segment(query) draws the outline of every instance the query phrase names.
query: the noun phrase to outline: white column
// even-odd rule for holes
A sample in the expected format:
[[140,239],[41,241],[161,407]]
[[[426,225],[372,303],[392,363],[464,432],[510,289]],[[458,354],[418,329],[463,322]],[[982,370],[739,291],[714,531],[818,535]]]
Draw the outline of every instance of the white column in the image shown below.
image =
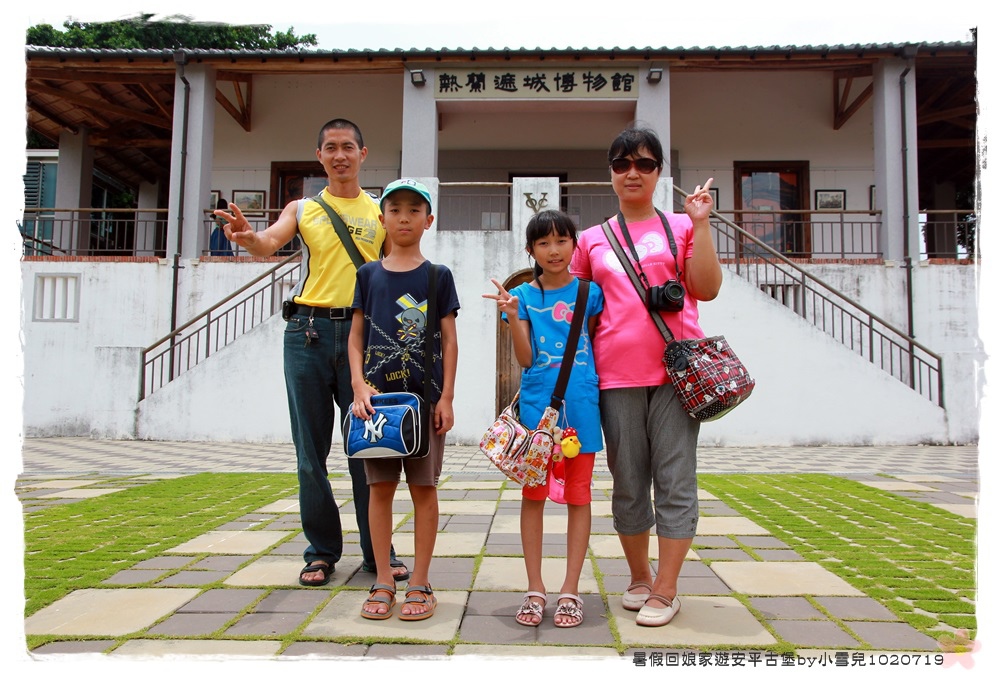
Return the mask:
[[[876,208],[882,210],[882,224],[879,240],[879,246],[886,261],[902,261],[904,256],[904,232],[909,238],[909,256],[913,259],[919,258],[919,238],[917,148],[916,119],[915,71],[910,69],[901,88],[901,77],[911,64],[901,59],[884,59],[875,64],[873,71],[874,88],[873,103],[874,159],[876,194]],[[905,108],[902,100],[901,91],[905,96]],[[905,116],[905,138],[903,133]]]
[[410,70],[404,70],[402,78],[403,98],[401,168],[401,177],[430,176],[437,176],[438,156],[438,123],[436,102],[434,97],[435,87],[435,75],[433,69],[421,69],[426,83],[419,87],[412,83]]
[[[638,123],[653,130],[657,135],[663,148],[665,164],[662,175],[668,177],[672,175],[670,168],[671,147],[670,124],[670,72],[668,66],[654,63],[648,67],[644,66],[639,68],[638,87],[638,95],[635,118]],[[662,68],[662,78],[658,81],[650,82],[648,77],[650,68]]]
[[91,204],[94,150],[89,145],[90,129],[83,127],[76,133],[62,131],[59,138],[58,175],[57,191],[55,203],[55,208],[88,208]]
[[150,211],[157,208],[158,201],[159,183],[151,183],[143,181],[139,186],[137,202],[138,209],[136,216],[135,239],[135,255],[140,256],[153,256],[156,252],[157,247],[156,234],[156,227],[159,215]]
[[[663,64],[654,63],[640,68],[638,81],[639,95],[636,106],[636,121],[643,126],[652,129],[660,140],[664,155],[664,166],[654,194],[653,202],[656,207],[665,212],[673,212],[673,177],[680,169],[671,163],[670,106],[670,68]],[[650,68],[662,68],[662,75],[659,81],[649,82]]]
[[[168,258],[178,251],[178,214],[181,216],[181,232],[180,251],[181,258],[197,258],[208,245],[209,230],[204,224],[204,210],[210,189],[213,159],[216,74],[213,67],[201,65],[179,65],[175,77],[175,90],[172,141],[169,206],[166,249]],[[182,140],[186,134],[186,148]]]
[[[90,208],[92,195],[94,150],[89,144],[90,130],[83,126],[78,133],[64,131],[60,133],[55,209],[67,209]],[[72,254],[87,254],[90,247],[90,215],[81,218],[79,213],[57,213],[53,234],[54,244]]]

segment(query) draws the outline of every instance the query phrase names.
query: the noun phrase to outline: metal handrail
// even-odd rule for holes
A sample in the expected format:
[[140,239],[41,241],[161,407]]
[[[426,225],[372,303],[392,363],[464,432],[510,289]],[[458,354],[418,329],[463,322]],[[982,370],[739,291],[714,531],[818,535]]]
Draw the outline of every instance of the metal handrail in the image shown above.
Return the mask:
[[[724,263],[738,275],[776,299],[778,294],[791,294],[792,309],[801,317],[939,406],[944,407],[944,389],[941,357],[841,292],[834,288],[717,211],[712,210],[712,224],[718,236],[727,238],[734,243],[735,258]],[[275,301],[275,287],[297,270],[296,266],[278,275],[278,270],[296,260],[302,251],[297,251],[270,269],[144,350],[139,396],[141,400],[278,311],[281,303]],[[272,295],[270,312],[265,316],[262,303],[259,312],[248,309],[268,292]],[[270,276],[270,281],[231,306],[225,306]],[[674,192],[683,200],[688,194],[675,185]],[[183,332],[202,322],[195,331],[181,338]],[[236,322],[241,313],[243,317],[242,326]]]
[[[713,209],[711,214],[714,231],[735,243],[736,256],[724,264],[747,281],[775,297],[779,286],[791,289],[792,309],[803,318],[929,400],[944,408],[943,362],[941,357],[883,319],[828,284]],[[689,195],[675,185],[673,190],[682,200]],[[762,279],[759,268],[762,264],[765,268]]]
[[[281,310],[281,294],[277,292],[279,285],[300,269],[296,264],[280,273],[280,269],[301,258],[301,250],[290,255],[263,273],[143,350],[139,387],[140,401]],[[183,333],[199,323],[203,324],[188,334]],[[270,294],[270,308],[263,300]],[[266,279],[266,284],[258,285]],[[237,303],[229,304],[238,299]]]

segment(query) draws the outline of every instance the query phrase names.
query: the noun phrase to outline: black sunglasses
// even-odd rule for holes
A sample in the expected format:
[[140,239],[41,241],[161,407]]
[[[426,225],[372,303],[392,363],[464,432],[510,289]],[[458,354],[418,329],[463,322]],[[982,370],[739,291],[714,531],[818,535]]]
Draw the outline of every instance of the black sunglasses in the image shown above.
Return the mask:
[[610,165],[613,172],[617,174],[622,174],[626,173],[634,166],[637,171],[642,174],[650,174],[659,168],[659,162],[651,158],[640,158],[633,160],[626,158],[617,158],[612,160]]

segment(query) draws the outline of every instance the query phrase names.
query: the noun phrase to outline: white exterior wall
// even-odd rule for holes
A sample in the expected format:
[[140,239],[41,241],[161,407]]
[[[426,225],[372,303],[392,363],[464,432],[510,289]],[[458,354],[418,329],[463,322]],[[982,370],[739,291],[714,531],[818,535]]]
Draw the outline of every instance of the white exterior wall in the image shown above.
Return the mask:
[[867,103],[839,130],[833,129],[832,73],[727,72],[689,73],[673,70],[670,75],[672,99],[672,148],[678,155],[681,188],[689,192],[710,177],[715,177],[714,187],[719,189],[719,210],[732,210],[734,206],[733,161],[808,161],[810,166],[810,203],[803,208],[811,208],[815,189],[847,189],[847,210],[868,210],[869,185],[874,184],[872,107]]
[[[274,317],[141,403],[133,420],[127,415],[139,389],[138,351],[166,334],[171,266],[153,263],[23,262],[25,367],[24,428],[28,436],[86,435],[150,439],[290,442],[281,353],[282,320]],[[701,444],[726,446],[966,443],[978,441],[980,373],[985,357],[976,319],[976,268],[962,265],[924,265],[915,270],[920,341],[945,357],[947,414],[728,272],[719,299],[701,305],[702,325],[708,334],[725,334],[759,382],[753,397],[727,418],[702,427]],[[459,363],[456,387],[456,424],[448,442],[474,445],[493,416],[496,367],[496,305],[480,297],[493,277],[502,280],[526,266],[518,232],[436,232],[433,228],[424,238],[425,256],[454,270],[461,306],[458,319]],[[32,322],[34,274],[55,271],[81,274],[80,321],[75,323]],[[187,307],[190,312],[206,308],[270,265],[204,263],[191,265],[192,284],[200,289]],[[814,265],[811,270],[852,296],[852,290],[899,286],[901,270],[871,265]],[[877,291],[866,295],[873,305],[881,301]]]
[[268,203],[271,198],[270,189],[271,163],[277,161],[316,161],[316,145],[320,128],[329,120],[339,117],[348,119],[360,125],[369,153],[362,167],[360,178],[363,186],[383,186],[399,177],[399,164],[402,145],[402,93],[399,75],[341,75],[319,76],[289,75],[258,75],[254,76],[252,130],[249,134],[228,114],[220,111],[216,117],[212,189],[219,189],[227,200],[231,198],[232,190],[266,190]]
[[[133,406],[138,398],[140,371],[136,366],[122,372],[123,355],[113,355],[108,349],[143,349],[169,333],[172,271],[169,259],[158,262],[25,262],[21,264],[24,356],[24,424],[26,435],[104,435],[100,430],[108,425],[120,430],[124,422],[101,417],[95,410],[110,409],[107,397],[131,398]],[[179,299],[180,324],[200,313],[271,266],[267,264],[217,264],[187,260],[181,261],[193,292]],[[35,305],[34,289],[39,274],[79,275],[79,319],[71,322],[45,322],[33,320]]]

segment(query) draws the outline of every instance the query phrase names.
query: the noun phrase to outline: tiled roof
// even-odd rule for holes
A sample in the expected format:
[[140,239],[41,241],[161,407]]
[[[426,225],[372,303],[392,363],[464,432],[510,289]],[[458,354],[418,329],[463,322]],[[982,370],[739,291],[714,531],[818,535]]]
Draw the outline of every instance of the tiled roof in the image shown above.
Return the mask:
[[[195,57],[258,57],[273,58],[292,57],[321,58],[335,56],[368,56],[403,57],[414,59],[443,55],[456,56],[470,55],[483,56],[531,55],[541,53],[601,57],[609,54],[642,56],[646,55],[677,56],[688,54],[724,54],[734,56],[752,56],[756,54],[779,54],[889,52],[902,49],[909,44],[916,44],[923,53],[944,50],[966,50],[975,48],[974,42],[919,42],[915,43],[881,43],[825,45],[717,46],[702,47],[630,46],[551,48],[547,47],[491,48],[360,49],[328,50],[303,48],[254,50],[182,49],[185,53]],[[172,59],[175,49],[93,49],[37,46],[27,45],[27,55],[116,56]]]

